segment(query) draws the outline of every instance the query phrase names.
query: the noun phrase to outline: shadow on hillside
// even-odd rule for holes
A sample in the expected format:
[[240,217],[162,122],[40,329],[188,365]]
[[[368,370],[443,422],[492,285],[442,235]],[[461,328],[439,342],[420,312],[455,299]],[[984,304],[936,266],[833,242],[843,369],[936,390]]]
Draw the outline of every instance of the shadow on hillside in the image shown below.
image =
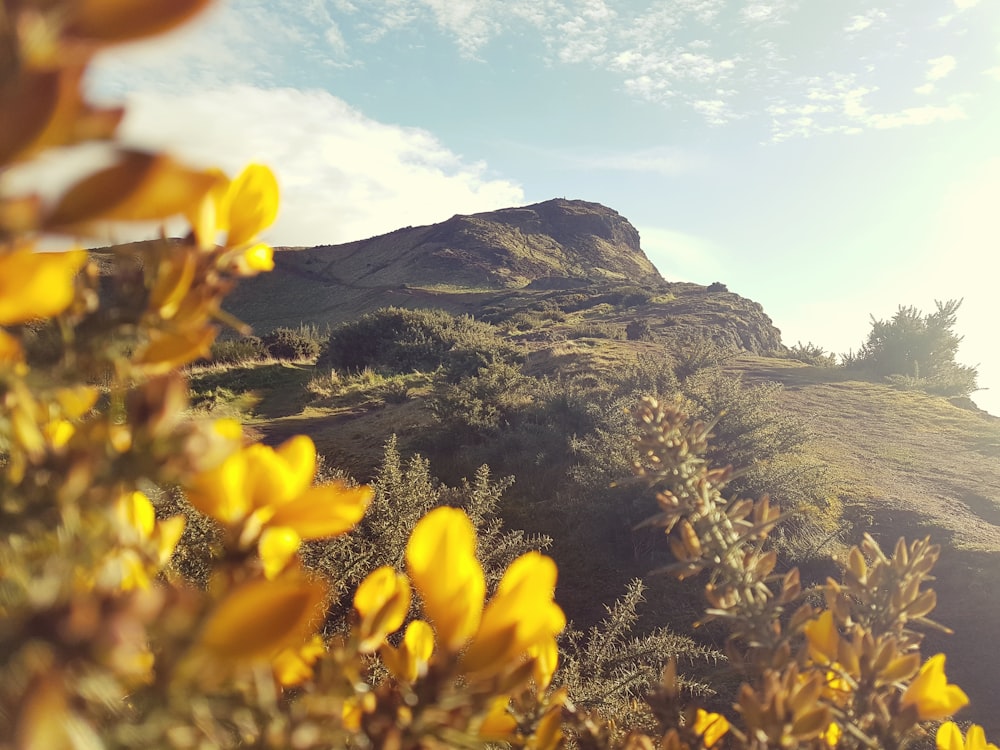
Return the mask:
[[954,532],[930,524],[920,513],[893,508],[867,519],[869,524],[856,524],[856,542],[865,530],[875,538],[886,555],[891,555],[898,539],[903,536],[909,543],[930,536],[932,542],[941,546],[941,555],[932,573],[934,578],[929,585],[937,593],[937,607],[928,617],[954,631],[953,635],[915,624],[914,629],[926,634],[922,650],[924,659],[938,652],[946,653],[948,680],[961,686],[970,697],[970,706],[961,712],[960,719],[981,724],[989,735],[1000,735],[1000,718],[995,711],[995,682],[999,666],[995,645],[1000,629],[1000,579],[996,575],[1000,562],[1000,553],[956,548]]

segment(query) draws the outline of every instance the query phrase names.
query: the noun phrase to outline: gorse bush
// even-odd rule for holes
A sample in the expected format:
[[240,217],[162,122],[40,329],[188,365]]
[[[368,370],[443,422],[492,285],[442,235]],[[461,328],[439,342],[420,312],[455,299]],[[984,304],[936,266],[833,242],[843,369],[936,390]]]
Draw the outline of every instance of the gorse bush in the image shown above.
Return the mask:
[[[520,534],[503,531],[494,512],[507,485],[483,470],[456,489],[432,482],[420,458],[405,467],[390,447],[374,488],[339,479],[316,485],[318,458],[311,438],[296,435],[275,447],[250,442],[236,421],[192,417],[183,368],[210,353],[222,300],[239,278],[270,269],[273,251],[256,238],[277,216],[278,186],[269,168],[251,164],[232,181],[216,170],[195,170],[161,154],[129,150],[115,138],[122,110],[101,110],[84,101],[79,85],[92,56],[104,47],[170,29],[208,4],[207,0],[150,0],[140,5],[102,0],[52,0],[44,3],[5,3],[0,29],[5,41],[0,98],[0,166],[6,167],[82,140],[106,140],[112,163],[67,186],[53,201],[5,194],[0,213],[0,663],[0,747],[13,749],[154,748],[431,748],[505,745],[546,750],[567,746],[638,749],[902,747],[968,702],[960,688],[947,682],[942,653],[923,661],[920,630],[936,601],[926,582],[940,551],[924,539],[884,554],[870,537],[850,551],[842,578],[806,601],[796,569],[779,576],[768,536],[782,515],[767,499],[724,499],[732,473],[706,460],[709,429],[675,405],[648,400],[636,411],[635,472],[654,494],[678,576],[708,575],[706,618],[728,626],[727,658],[743,679],[730,717],[709,710],[679,672],[674,652],[691,648],[658,632],[636,640],[624,636],[639,594],[635,587],[588,638],[569,635],[564,658],[556,641],[568,624],[555,598],[557,565]],[[191,226],[187,239],[122,247],[103,271],[82,251],[36,253],[36,239],[44,235],[97,236],[109,222],[178,219]],[[485,330],[462,322],[425,321],[435,336],[376,353],[396,364],[434,351],[446,333],[467,342],[459,379],[494,363]],[[936,734],[939,748],[983,748],[983,731],[944,722]],[[351,602],[346,616],[324,630],[328,608],[339,596]],[[42,339],[45,367],[30,353]],[[130,291],[101,296],[101,287]]]
[[967,396],[977,389],[977,368],[957,364],[955,358],[962,337],[953,332],[961,300],[950,300],[946,302],[936,302],[936,311],[925,315],[914,307],[900,307],[889,321],[872,318],[872,328],[866,341],[856,355],[852,353],[844,357],[845,364],[866,369],[880,376],[901,376],[909,379],[908,384],[944,396]]
[[414,371],[433,371],[442,367],[449,377],[457,379],[466,375],[472,375],[482,367],[500,361],[514,361],[517,357],[516,349],[501,337],[494,326],[467,316],[454,316],[441,310],[413,310],[389,307],[364,316],[357,321],[340,326],[333,331],[320,358],[320,364],[334,367],[343,371],[355,371],[368,366],[384,374],[407,374]]
[[827,352],[820,346],[813,344],[811,341],[805,344],[798,342],[788,350],[788,356],[792,359],[808,364],[816,366],[829,367],[836,365],[837,359],[835,355]]
[[218,364],[238,365],[252,362],[261,361],[268,358],[269,353],[262,340],[255,336],[242,336],[237,338],[214,342],[211,347],[209,361]]
[[273,359],[294,361],[313,360],[319,355],[324,342],[316,326],[301,325],[298,330],[284,327],[276,328],[263,336],[262,342],[268,353]]

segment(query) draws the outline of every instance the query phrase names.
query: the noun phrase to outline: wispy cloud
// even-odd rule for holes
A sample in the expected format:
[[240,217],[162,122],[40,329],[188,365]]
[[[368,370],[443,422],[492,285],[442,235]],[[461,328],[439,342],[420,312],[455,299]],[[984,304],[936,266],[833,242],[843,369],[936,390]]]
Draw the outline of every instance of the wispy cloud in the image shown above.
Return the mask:
[[844,29],[849,34],[859,33],[888,18],[888,16],[885,11],[878,9],[872,9],[862,14],[852,16],[849,20]]
[[[95,88],[115,95],[130,89],[181,92],[192,88],[232,86],[250,82],[258,86],[324,87],[340,68],[362,65],[370,44],[397,44],[406,34],[423,44],[432,41],[452,44],[468,66],[486,63],[500,37],[528,36],[541,46],[540,64],[587,67],[616,77],[620,90],[635,98],[688,114],[688,119],[719,127],[735,121],[771,121],[775,140],[883,127],[885,122],[918,124],[927,118],[902,112],[957,112],[954,101],[936,96],[946,76],[972,62],[961,55],[943,54],[930,60],[918,53],[936,33],[943,44],[961,23],[968,32],[974,0],[936,0],[955,15],[948,28],[912,29],[886,10],[876,7],[853,13],[831,14],[820,23],[799,0],[649,0],[356,0],[231,0],[220,3],[194,31],[135,51],[116,52],[104,66]],[[827,69],[828,59],[812,52],[834,43],[850,45],[851,54],[834,70]],[[807,36],[818,41],[813,46],[792,41]],[[886,119],[868,118],[866,112],[882,112]],[[955,83],[949,95],[962,101]]]
[[457,212],[470,213],[524,203],[524,196],[519,184],[489,176],[486,164],[464,160],[426,131],[375,122],[328,93],[238,86],[178,94],[151,93],[132,96],[123,132],[126,139],[138,145],[167,149],[196,165],[218,165],[231,174],[253,160],[274,166],[282,189],[282,213],[267,239],[279,245],[310,245],[348,241],[392,230],[406,224],[415,225],[443,220]]
[[706,158],[681,149],[664,146],[622,151],[590,151],[577,149],[572,151],[547,151],[545,156],[575,169],[646,173],[653,173],[666,176],[677,176],[703,172],[707,166]]
[[767,110],[772,119],[772,140],[779,142],[792,138],[834,133],[853,135],[869,130],[884,130],[962,120],[968,115],[958,102],[891,109],[880,111],[869,101],[879,88],[862,85],[854,75],[835,75],[813,79],[806,88],[805,103],[796,104],[786,103],[770,106]]

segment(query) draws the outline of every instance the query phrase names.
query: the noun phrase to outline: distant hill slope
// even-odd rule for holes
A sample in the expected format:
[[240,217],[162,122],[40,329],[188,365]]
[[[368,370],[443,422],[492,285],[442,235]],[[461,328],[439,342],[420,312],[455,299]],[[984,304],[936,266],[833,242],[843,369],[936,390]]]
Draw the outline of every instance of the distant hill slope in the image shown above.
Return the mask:
[[242,282],[226,302],[226,309],[261,333],[280,326],[294,327],[304,322],[332,326],[382,307],[434,308],[481,317],[491,311],[537,310],[541,306],[571,308],[573,297],[587,297],[576,309],[628,296],[628,288],[648,292],[647,300],[630,303],[625,314],[609,316],[617,323],[645,317],[652,327],[674,338],[709,337],[724,345],[762,354],[782,348],[780,334],[759,304],[735,294],[682,282],[668,283],[642,251],[638,231],[616,211],[594,202],[557,199],[536,204],[453,218],[439,224],[406,228],[358,242],[301,249],[278,249],[274,271]]

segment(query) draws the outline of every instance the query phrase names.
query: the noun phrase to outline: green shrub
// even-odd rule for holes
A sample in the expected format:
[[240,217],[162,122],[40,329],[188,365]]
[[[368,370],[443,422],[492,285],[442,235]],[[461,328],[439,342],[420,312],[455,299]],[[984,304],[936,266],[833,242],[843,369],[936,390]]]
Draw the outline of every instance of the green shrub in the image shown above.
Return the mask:
[[654,334],[648,320],[644,319],[637,319],[630,322],[626,327],[626,338],[631,341],[649,341],[654,339]]
[[433,371],[442,366],[448,379],[456,380],[475,373],[482,367],[498,362],[512,362],[518,359],[516,349],[502,337],[496,327],[468,316],[455,316],[440,310],[411,310],[391,306],[366,315],[356,321],[345,324],[334,330],[320,358],[320,363],[344,371],[354,371],[369,367],[385,374],[407,374],[414,371]]
[[215,342],[212,347],[210,360],[215,363],[226,364],[238,364],[265,360],[270,355],[261,338],[254,336],[244,336],[237,338]]
[[568,338],[572,339],[587,338],[597,338],[617,340],[624,340],[626,336],[625,326],[608,323],[590,321],[586,321],[578,324],[569,329],[566,334]]
[[851,353],[843,358],[846,365],[863,368],[875,374],[885,376],[904,376],[908,384],[944,396],[967,396],[977,389],[977,368],[957,364],[955,358],[962,337],[954,333],[957,312],[962,300],[950,300],[946,302],[936,301],[936,311],[925,315],[914,307],[900,307],[890,321],[872,318],[872,327],[867,340],[856,355]]
[[798,342],[788,350],[788,355],[791,359],[811,365],[825,367],[830,367],[836,365],[836,356],[827,352],[821,347],[810,342],[803,344]]
[[313,360],[320,354],[322,343],[318,330],[313,326],[302,325],[297,329],[279,327],[264,335],[262,341],[269,355],[275,359],[292,361]]

